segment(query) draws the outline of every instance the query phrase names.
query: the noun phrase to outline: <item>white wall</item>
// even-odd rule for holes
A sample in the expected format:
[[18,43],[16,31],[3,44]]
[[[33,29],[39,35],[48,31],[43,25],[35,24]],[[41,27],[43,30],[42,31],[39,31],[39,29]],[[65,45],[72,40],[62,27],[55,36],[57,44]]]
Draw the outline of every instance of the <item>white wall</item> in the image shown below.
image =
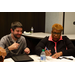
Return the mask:
[[75,12],[65,12],[65,19],[64,30],[64,34],[75,34],[75,25],[73,25],[73,23],[75,20]]
[[52,27],[53,24],[58,23],[62,25],[63,21],[63,12],[46,12],[46,14],[45,18],[46,16],[45,21],[45,32],[51,33]]

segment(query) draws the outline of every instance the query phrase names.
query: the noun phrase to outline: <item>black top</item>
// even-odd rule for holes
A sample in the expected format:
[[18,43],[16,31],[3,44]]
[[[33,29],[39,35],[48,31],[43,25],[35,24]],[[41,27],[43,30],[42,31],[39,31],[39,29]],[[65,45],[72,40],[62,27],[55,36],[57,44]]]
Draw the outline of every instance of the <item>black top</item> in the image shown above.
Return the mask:
[[[67,36],[62,36],[62,39],[64,39],[57,42],[57,46],[56,49],[57,47],[57,52],[63,51],[61,52],[63,52],[63,56],[68,56],[66,55],[70,56],[74,56],[75,54],[75,48],[73,44],[69,39]],[[55,52],[55,48],[54,50],[55,43],[53,41],[49,41],[48,38],[50,37],[46,37],[40,41],[35,48],[35,51],[37,55],[41,55],[40,54],[43,48],[44,49],[46,46],[50,51],[51,49],[52,56]],[[66,49],[67,47],[67,51]]]

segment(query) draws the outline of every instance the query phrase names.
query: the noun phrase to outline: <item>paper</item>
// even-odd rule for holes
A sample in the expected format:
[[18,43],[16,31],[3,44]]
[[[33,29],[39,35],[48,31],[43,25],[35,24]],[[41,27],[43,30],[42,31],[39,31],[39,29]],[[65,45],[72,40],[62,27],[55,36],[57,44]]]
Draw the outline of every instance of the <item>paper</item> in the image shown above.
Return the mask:
[[13,62],[15,61],[11,58],[6,58],[8,59],[4,59],[4,62]]
[[62,59],[56,59],[49,56],[46,56],[46,61],[49,62],[74,62],[75,60],[75,58],[72,56],[64,56],[64,57],[68,58],[72,58],[74,60],[71,60],[63,58],[63,56],[59,57],[60,58]]

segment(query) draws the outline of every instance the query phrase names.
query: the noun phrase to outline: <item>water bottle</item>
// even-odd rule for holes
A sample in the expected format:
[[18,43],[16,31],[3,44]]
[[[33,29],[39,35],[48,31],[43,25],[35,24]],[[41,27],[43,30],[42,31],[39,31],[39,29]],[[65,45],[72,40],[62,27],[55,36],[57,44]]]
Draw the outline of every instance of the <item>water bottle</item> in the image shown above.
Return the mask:
[[34,30],[32,26],[31,28],[31,32],[32,34]]
[[46,60],[46,56],[44,51],[45,51],[43,48],[40,56],[40,60],[41,62],[45,62]]

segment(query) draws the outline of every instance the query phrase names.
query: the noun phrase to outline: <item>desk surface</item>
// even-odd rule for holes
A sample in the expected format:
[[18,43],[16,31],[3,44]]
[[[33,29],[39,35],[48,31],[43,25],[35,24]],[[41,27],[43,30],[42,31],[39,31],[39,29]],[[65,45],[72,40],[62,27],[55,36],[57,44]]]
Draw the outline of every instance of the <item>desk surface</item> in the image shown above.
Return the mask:
[[[64,57],[71,58],[74,60],[62,59],[56,59],[49,56],[46,56],[46,62],[75,62],[75,58],[71,56],[66,56]],[[40,57],[36,55],[29,55],[30,57],[34,59],[33,63],[34,62],[40,62]]]
[[22,35],[35,38],[41,39],[47,36],[50,36],[51,34],[39,32],[40,33],[32,33],[28,35],[27,35],[23,33]]
[[[73,59],[74,60],[62,59],[56,59],[49,57],[51,56],[46,56],[46,62],[75,62],[75,58],[71,56],[66,56],[68,59],[68,57]],[[40,62],[40,57],[36,55],[28,55],[33,59],[35,60],[33,61],[30,62]],[[15,61],[11,58],[7,58],[9,59],[4,59],[4,62],[13,62]]]
[[[48,33],[39,32],[37,33],[32,33],[28,35],[27,35],[23,33],[22,35],[35,38],[41,39],[47,36],[50,36],[52,34]],[[71,40],[75,40],[75,34],[65,34],[63,35],[62,33],[62,36],[66,36]]]

